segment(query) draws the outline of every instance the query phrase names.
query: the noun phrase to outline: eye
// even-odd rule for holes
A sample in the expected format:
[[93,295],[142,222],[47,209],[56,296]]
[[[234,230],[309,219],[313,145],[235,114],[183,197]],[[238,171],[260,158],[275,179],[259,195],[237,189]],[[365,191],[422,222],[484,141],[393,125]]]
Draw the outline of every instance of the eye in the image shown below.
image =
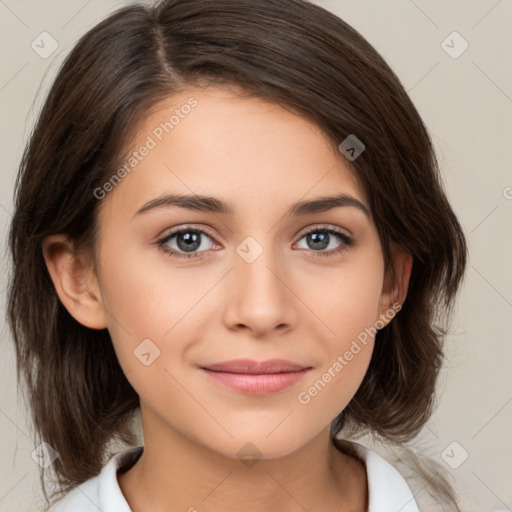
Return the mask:
[[[186,227],[172,231],[161,239],[156,242],[157,247],[170,257],[179,258],[198,258],[202,257],[201,253],[213,247],[208,247],[208,243],[204,244],[204,239],[208,239],[215,244],[212,237],[205,231],[199,228]],[[331,257],[338,256],[347,251],[354,243],[353,239],[345,233],[337,229],[325,226],[317,226],[310,229],[300,237],[299,243],[303,238],[308,246],[304,248],[310,251],[313,257]],[[327,251],[324,249],[331,249]]]
[[[310,247],[304,247],[307,249],[311,249],[313,257],[330,257],[337,256],[347,251],[354,243],[353,239],[342,231],[324,226],[310,228],[307,232],[303,234],[300,240],[305,239],[306,244]],[[329,248],[332,250],[326,251],[324,250]],[[339,244],[336,248],[336,241]],[[335,247],[332,247],[333,243]]]
[[205,247],[203,242],[205,237],[213,242],[213,240],[203,229],[186,227],[173,231],[157,242],[158,248],[171,257],[182,258],[194,258],[201,257],[201,255],[196,253],[198,249],[203,249],[198,252],[203,252],[211,247]]

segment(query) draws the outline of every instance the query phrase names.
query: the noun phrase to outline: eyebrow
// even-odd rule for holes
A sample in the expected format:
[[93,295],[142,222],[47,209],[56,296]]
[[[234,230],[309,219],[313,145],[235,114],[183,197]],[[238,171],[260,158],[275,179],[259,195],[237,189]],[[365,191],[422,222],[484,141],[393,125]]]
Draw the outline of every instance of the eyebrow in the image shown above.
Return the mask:
[[[211,196],[195,195],[169,194],[151,200],[145,204],[135,213],[134,217],[158,208],[168,207],[177,207],[189,210],[221,214],[234,215],[236,209],[231,205]],[[297,202],[290,207],[286,214],[288,216],[300,216],[315,213],[322,213],[338,207],[353,207],[358,209],[364,213],[369,220],[370,218],[370,212],[366,205],[354,197],[348,194],[341,194],[336,196],[322,197],[308,201]]]

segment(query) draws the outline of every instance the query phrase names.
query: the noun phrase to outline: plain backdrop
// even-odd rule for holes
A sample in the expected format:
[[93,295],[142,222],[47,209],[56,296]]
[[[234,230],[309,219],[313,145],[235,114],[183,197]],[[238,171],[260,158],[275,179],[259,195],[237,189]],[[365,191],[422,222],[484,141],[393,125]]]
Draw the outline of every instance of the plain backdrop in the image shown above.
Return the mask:
[[[396,72],[430,130],[441,165],[446,191],[467,235],[470,248],[470,263],[446,347],[447,361],[440,378],[438,407],[416,443],[424,453],[445,465],[454,482],[465,511],[476,512],[512,510],[512,389],[510,320],[512,316],[512,176],[510,158],[512,131],[512,1],[396,0],[391,1],[319,0],[315,1],[344,19],[372,43]],[[106,0],[0,0],[0,163],[0,227],[2,231],[2,308],[5,312],[5,290],[9,272],[6,239],[12,211],[14,182],[22,150],[48,87],[61,62],[80,35],[118,7],[129,3]],[[16,388],[15,361],[10,333],[3,318],[0,370],[3,392],[0,397],[0,508],[1,512],[41,511],[42,496],[37,465],[30,455],[34,449],[26,408]],[[47,59],[32,49],[31,43],[47,31],[59,46]],[[414,489],[420,503],[423,489]]]

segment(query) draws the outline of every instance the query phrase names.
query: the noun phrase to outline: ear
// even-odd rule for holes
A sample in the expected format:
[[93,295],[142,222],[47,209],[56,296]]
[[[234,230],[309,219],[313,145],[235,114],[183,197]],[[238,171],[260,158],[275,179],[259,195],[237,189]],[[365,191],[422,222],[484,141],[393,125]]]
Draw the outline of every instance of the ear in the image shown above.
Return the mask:
[[[390,265],[384,278],[382,292],[379,303],[379,320],[387,325],[392,319],[397,311],[397,305],[402,306],[406,299],[413,262],[413,257],[397,244],[392,243],[390,248],[391,258]],[[390,314],[390,308],[394,310]]]
[[107,327],[107,317],[101,299],[99,286],[91,264],[84,256],[77,256],[73,244],[66,235],[53,235],[46,238],[43,243],[43,253],[48,270],[59,298],[70,314],[81,324],[92,329],[102,329]]

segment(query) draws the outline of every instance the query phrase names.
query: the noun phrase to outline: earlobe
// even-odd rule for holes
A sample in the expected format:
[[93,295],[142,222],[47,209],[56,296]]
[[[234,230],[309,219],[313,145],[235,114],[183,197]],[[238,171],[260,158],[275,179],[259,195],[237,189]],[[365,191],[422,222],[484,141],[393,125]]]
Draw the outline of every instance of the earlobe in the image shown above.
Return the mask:
[[101,300],[101,296],[97,280],[89,263],[82,257],[77,256],[74,250],[72,241],[65,235],[58,235],[47,237],[43,243],[43,254],[49,273],[61,302],[71,315],[81,324],[92,329],[103,329],[107,327],[107,318]]
[[[407,295],[413,262],[413,258],[411,254],[407,253],[402,247],[396,244],[391,244],[391,264],[393,268],[389,268],[385,278],[380,303],[379,313],[381,320],[384,313],[392,307],[395,312],[397,305],[402,306],[405,301]],[[394,314],[390,317],[393,318]]]

